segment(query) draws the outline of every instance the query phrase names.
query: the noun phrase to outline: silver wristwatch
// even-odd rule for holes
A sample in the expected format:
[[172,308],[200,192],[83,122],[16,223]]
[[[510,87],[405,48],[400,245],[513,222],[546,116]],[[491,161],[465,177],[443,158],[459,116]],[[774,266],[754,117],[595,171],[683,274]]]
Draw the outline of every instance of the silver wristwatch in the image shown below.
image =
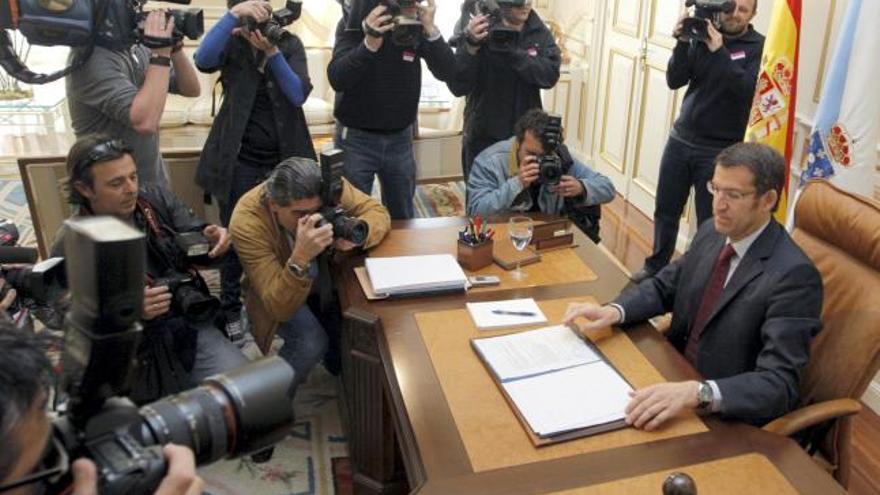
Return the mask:
[[307,276],[309,271],[309,263],[304,267],[299,266],[299,265],[292,261],[288,261],[287,266],[290,271],[296,276],[302,278]]
[[698,394],[698,401],[697,410],[708,410],[714,398],[714,393],[712,388],[708,382],[704,381],[699,383]]

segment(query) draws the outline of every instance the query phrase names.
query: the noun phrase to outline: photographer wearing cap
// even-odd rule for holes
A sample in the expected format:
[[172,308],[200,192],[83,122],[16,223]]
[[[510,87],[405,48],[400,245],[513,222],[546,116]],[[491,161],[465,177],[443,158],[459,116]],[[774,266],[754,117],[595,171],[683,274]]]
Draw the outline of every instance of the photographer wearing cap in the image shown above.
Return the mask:
[[[346,152],[345,175],[352,185],[367,194],[371,194],[374,178],[378,175],[382,188],[382,201],[394,219],[408,219],[414,216],[413,198],[415,190],[416,165],[413,150],[413,126],[416,122],[421,88],[421,59],[425,60],[432,74],[441,81],[450,81],[456,70],[454,54],[434,23],[436,7],[435,0],[429,0],[425,3],[383,0],[357,24],[359,29],[347,29],[348,25],[354,24],[357,9],[350,10],[338,24],[332,58],[328,67],[329,82],[337,93],[334,114],[337,121],[335,145]],[[412,45],[398,44],[392,34],[400,24],[396,19],[402,16],[417,19],[421,26],[420,32],[412,36]],[[388,4],[398,5],[401,12],[397,17],[390,15]],[[375,4],[375,0],[360,0],[360,5]]]
[[547,151],[545,135],[552,117],[540,109],[533,109],[526,112],[517,122],[514,131],[516,136],[492,145],[477,156],[467,184],[469,195],[467,210],[469,215],[494,215],[512,211],[545,213],[569,216],[593,241],[598,242],[598,232],[599,204],[612,201],[615,191],[614,186],[608,178],[573,158],[561,142],[555,152],[562,169],[555,184],[542,179],[541,162]]
[[[44,457],[49,450],[52,424],[47,412],[49,394],[52,387],[52,365],[46,353],[46,343],[33,333],[12,327],[4,318],[0,317],[0,380],[0,447],[0,491],[6,495],[22,495],[41,492],[40,488],[56,473],[55,466],[44,466]],[[168,463],[168,471],[155,495],[196,495],[202,493],[203,481],[196,475],[194,455],[190,449],[176,445],[167,445],[162,449]],[[98,494],[96,469],[92,460],[80,459],[72,464],[73,483],[72,495],[94,495]]]
[[348,217],[365,222],[367,230],[360,246],[344,238],[319,212],[324,207],[321,169],[314,160],[294,157],[281,162],[266,181],[245,194],[236,206],[230,222],[230,230],[245,273],[242,285],[246,310],[256,342],[264,353],[268,352],[276,332],[286,341],[278,354],[292,365],[298,382],[304,381],[313,367],[320,361],[328,347],[328,337],[321,323],[307,303],[310,294],[319,295],[325,303],[332,288],[327,266],[321,266],[326,257],[320,255],[332,246],[339,251],[350,251],[358,247],[366,249],[379,244],[390,228],[389,213],[383,206],[342,179],[338,205]]
[[673,32],[678,40],[668,64],[667,83],[672,90],[687,86],[680,114],[672,129],[661,159],[654,214],[654,237],[652,254],[645,260],[643,269],[632,276],[633,280],[640,281],[655,274],[669,263],[675,248],[680,219],[690,191],[693,186],[698,226],[712,216],[712,198],[705,186],[712,177],[715,158],[721,150],[743,139],[755,90],[765,37],[754,30],[750,22],[756,12],[757,0],[736,0],[733,12],[717,14],[720,24],[720,30],[709,20],[705,20],[707,37],[702,41],[692,37],[687,41],[682,41],[685,19],[690,23],[703,21],[682,16]]
[[[516,121],[529,109],[542,107],[540,90],[552,88],[560,77],[560,52],[552,34],[532,7],[531,0],[502,0],[498,2],[500,6],[500,19],[492,19],[488,13],[474,12],[474,5],[483,2],[470,0],[463,5],[463,22],[469,18],[456,47],[456,58],[459,65],[459,75],[447,83],[454,96],[466,96],[462,149],[462,170],[466,183],[475,157],[489,146],[512,135]],[[490,38],[496,23],[515,34],[511,42],[497,47]]]
[[[259,29],[272,18],[272,6],[267,0],[229,0],[229,10],[205,36],[194,57],[198,70],[209,73],[219,70],[223,91],[222,103],[202,151],[196,174],[196,183],[219,200],[221,223],[228,227],[232,211],[241,196],[261,182],[281,160],[293,156],[316,158],[302,106],[312,89],[309,77],[304,46],[298,37],[284,29],[276,43]],[[240,292],[241,266],[234,248],[229,252],[221,268],[221,300],[229,323],[226,333],[232,338],[241,335],[239,317],[241,311]]]
[[[66,77],[66,94],[73,129],[78,139],[88,134],[105,133],[116,139],[122,139],[131,146],[141,183],[167,185],[168,179],[159,149],[159,126],[169,91],[189,97],[199,97],[200,87],[194,67],[182,50],[182,44],[152,49],[138,43],[127,46],[112,37],[107,37],[103,30],[96,34],[94,50],[85,64]],[[149,12],[143,24],[144,35],[159,40],[170,40],[174,29],[174,19],[161,10]],[[71,60],[88,48],[71,49]]]
[[[136,403],[147,402],[191,387],[205,377],[245,364],[247,359],[236,346],[226,339],[218,327],[223,321],[217,300],[212,298],[189,253],[180,244],[180,233],[200,233],[211,247],[204,261],[220,259],[229,248],[230,238],[225,228],[202,221],[173,194],[160,186],[139,186],[139,178],[131,150],[123,142],[109,139],[103,135],[90,135],[77,140],[68,154],[67,165],[70,203],[78,210],[75,215],[112,215],[132,225],[145,234],[147,249],[143,317],[144,332],[139,351],[140,365],[131,396]],[[63,240],[66,230],[62,226],[52,250],[53,255],[63,256]]]

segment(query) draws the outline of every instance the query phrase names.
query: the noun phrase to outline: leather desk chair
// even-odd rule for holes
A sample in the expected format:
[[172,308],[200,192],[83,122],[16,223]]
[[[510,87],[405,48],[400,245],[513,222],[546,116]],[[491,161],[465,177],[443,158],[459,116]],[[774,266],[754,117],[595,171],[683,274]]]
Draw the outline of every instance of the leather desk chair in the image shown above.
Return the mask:
[[878,306],[880,290],[880,203],[866,198],[845,192],[825,181],[815,180],[807,185],[796,207],[794,240],[814,262],[822,276],[824,292],[822,316],[823,329],[812,342],[812,353],[801,383],[802,407],[766,425],[764,429],[785,435],[805,438],[812,453],[818,452],[829,464],[828,468],[842,486],[847,488],[850,471],[851,441],[851,420],[861,409],[860,399],[880,367],[880,310]]

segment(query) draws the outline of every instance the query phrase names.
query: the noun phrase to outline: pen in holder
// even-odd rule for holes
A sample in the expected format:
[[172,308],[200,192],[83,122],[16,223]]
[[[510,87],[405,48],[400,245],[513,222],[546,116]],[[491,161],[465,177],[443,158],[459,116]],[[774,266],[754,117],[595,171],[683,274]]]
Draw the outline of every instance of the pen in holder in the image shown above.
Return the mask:
[[468,219],[468,224],[459,234],[457,253],[457,259],[460,265],[467,270],[472,271],[477,271],[493,263],[493,249],[494,243],[492,239],[494,235],[494,231],[479,215],[472,219]]

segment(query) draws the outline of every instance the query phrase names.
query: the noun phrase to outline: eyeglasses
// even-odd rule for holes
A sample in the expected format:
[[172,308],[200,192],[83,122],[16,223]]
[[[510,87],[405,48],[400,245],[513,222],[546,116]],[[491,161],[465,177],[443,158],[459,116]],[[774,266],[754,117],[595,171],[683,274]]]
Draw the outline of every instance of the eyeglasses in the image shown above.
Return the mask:
[[726,200],[735,202],[741,200],[749,195],[756,194],[757,190],[749,191],[742,191],[735,189],[721,189],[716,187],[710,180],[707,184],[707,189],[712,195]]
[[66,451],[58,438],[53,435],[47,445],[46,450],[40,462],[33,472],[23,477],[6,484],[0,486],[0,493],[5,492],[28,485],[39,483],[45,483],[56,484],[69,470],[69,458]]
[[134,151],[121,140],[109,140],[96,145],[89,151],[88,155],[79,161],[75,166],[75,170],[81,170],[95,163],[111,160],[118,158],[123,154],[130,154]]

